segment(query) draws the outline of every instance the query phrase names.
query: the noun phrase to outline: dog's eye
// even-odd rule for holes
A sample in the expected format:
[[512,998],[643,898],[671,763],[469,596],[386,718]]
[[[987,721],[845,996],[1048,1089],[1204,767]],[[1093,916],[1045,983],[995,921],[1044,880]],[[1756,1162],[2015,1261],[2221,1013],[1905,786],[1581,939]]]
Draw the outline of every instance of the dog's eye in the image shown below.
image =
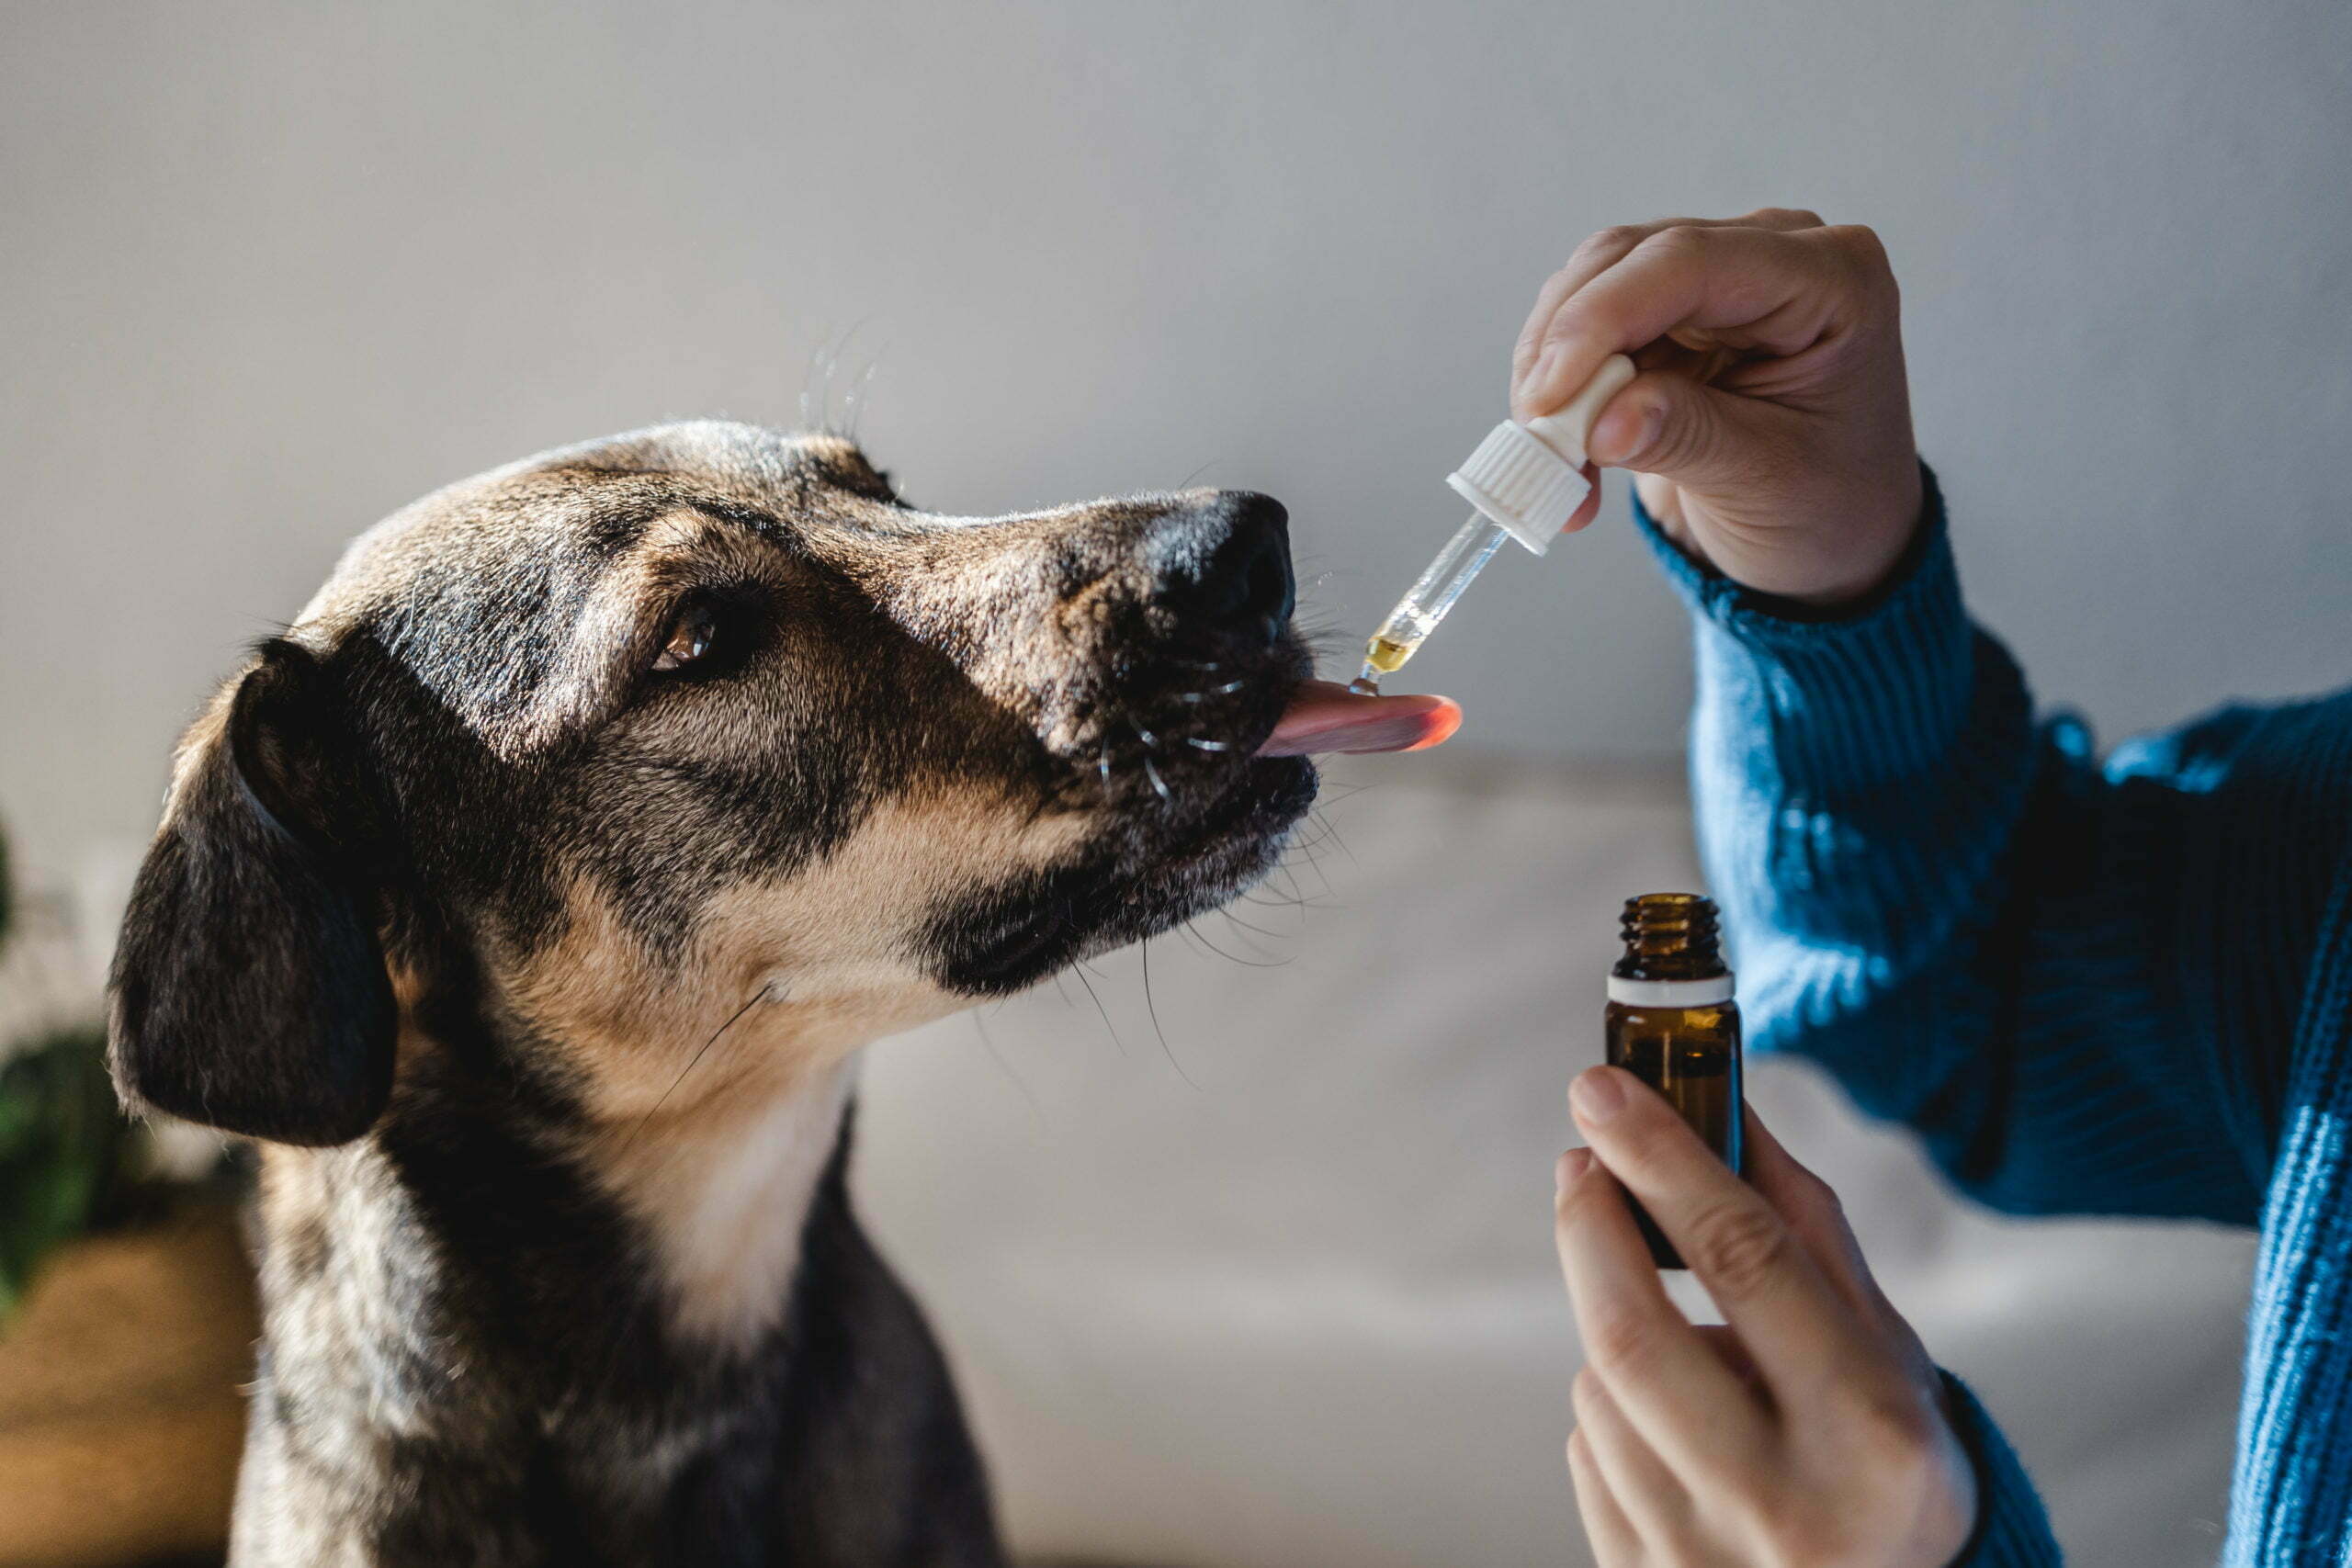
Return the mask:
[[664,643],[651,668],[659,671],[672,671],[684,669],[708,656],[718,641],[718,622],[711,606],[699,604],[682,612],[672,625]]

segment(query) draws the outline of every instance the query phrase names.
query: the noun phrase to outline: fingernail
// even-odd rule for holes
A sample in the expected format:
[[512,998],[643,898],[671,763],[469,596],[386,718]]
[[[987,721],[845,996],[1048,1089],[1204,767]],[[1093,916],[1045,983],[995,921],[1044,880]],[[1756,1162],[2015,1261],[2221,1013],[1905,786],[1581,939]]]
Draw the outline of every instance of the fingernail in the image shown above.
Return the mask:
[[1590,433],[1589,454],[1595,462],[1607,466],[1622,466],[1649,450],[1663,431],[1664,409],[1654,403],[1637,410],[1611,407]]
[[1645,411],[1634,447],[1628,455],[1629,457],[1641,457],[1656,452],[1660,440],[1666,417],[1666,409],[1661,405],[1652,405]]
[[1589,1168],[1592,1157],[1590,1151],[1585,1148],[1574,1148],[1565,1152],[1555,1165],[1556,1193],[1564,1193],[1582,1178]]
[[1570,1092],[1571,1105],[1581,1119],[1593,1123],[1604,1123],[1615,1118],[1625,1107],[1626,1098],[1623,1086],[1614,1073],[1605,1068],[1595,1068],[1588,1071],[1575,1080]]

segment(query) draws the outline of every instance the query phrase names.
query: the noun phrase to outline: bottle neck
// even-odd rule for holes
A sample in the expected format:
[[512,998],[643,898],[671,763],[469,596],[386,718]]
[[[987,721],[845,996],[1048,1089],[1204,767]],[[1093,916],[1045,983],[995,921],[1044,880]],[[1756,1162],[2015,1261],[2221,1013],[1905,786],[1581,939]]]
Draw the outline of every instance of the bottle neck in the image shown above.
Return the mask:
[[1624,951],[1611,971],[1613,993],[1615,981],[1681,985],[1698,982],[1721,982],[1724,995],[1728,997],[1730,975],[1722,958],[1717,909],[1710,899],[1692,894],[1652,894],[1627,900],[1620,921]]

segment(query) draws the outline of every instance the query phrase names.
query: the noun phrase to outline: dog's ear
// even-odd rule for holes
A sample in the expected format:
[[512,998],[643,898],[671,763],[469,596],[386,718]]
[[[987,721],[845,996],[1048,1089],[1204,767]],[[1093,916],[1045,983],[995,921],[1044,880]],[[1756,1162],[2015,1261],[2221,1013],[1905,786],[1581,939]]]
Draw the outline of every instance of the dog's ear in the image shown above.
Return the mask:
[[193,732],[177,762],[164,821],[136,880],[118,947],[110,985],[110,1066],[124,1102],[261,1139],[300,1145],[339,1144],[365,1134],[387,1104],[391,1081],[397,1015],[358,853],[365,817],[347,729],[316,659],[300,645],[280,638],[263,645],[257,660]]

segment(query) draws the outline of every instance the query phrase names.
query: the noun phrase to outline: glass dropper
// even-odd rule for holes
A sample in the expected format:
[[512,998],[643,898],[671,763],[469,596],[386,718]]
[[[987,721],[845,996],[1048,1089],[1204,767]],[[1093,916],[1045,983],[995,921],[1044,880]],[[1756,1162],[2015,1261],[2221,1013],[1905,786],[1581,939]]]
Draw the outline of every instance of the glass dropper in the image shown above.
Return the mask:
[[1380,678],[1403,667],[1508,539],[1541,556],[1592,491],[1584,475],[1589,427],[1609,401],[1636,373],[1624,355],[1611,355],[1568,402],[1554,412],[1527,422],[1498,423],[1447,483],[1476,508],[1370,637],[1362,670],[1351,690],[1377,695]]
[[1380,677],[1400,669],[1512,534],[1482,513],[1474,513],[1445,546],[1371,637],[1363,668],[1351,689],[1366,694],[1377,694]]

